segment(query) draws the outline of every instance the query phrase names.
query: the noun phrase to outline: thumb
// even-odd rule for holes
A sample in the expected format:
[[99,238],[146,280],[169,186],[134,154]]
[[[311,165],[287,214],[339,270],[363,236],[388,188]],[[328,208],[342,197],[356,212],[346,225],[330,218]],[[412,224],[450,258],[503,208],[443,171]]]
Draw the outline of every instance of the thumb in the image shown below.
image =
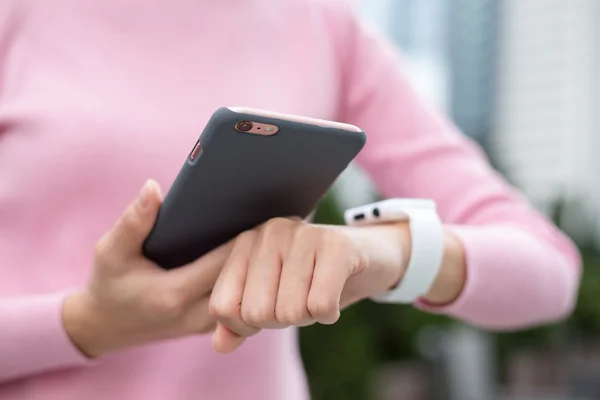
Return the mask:
[[230,330],[221,323],[217,323],[217,327],[213,335],[212,341],[213,347],[217,352],[223,354],[230,353],[234,351],[242,345],[246,338],[244,336],[240,336]]
[[111,247],[118,250],[121,255],[127,256],[140,255],[142,251],[142,246],[144,241],[152,229],[156,220],[161,203],[161,197],[160,188],[154,180],[148,180],[143,187],[140,192],[137,199],[131,202],[121,217],[117,222],[109,234]]

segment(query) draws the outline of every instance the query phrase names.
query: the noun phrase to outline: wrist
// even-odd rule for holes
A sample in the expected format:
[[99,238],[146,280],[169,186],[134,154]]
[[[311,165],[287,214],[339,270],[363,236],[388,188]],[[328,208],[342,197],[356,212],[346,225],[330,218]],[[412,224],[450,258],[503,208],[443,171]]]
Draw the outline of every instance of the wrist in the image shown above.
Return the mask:
[[[381,268],[390,271],[390,265],[396,266],[393,270],[395,274],[391,284],[374,297],[375,301],[390,303],[411,303],[420,298],[426,301],[442,304],[450,303],[460,295],[466,279],[464,249],[456,237],[444,232],[442,223],[437,213],[435,201],[426,199],[390,199],[350,209],[343,214],[348,226],[375,226],[377,230],[392,226],[394,230],[387,230],[387,238],[395,238],[395,246],[402,251],[402,261],[386,265],[385,262],[390,263],[390,259],[375,258],[384,261],[383,265],[374,263],[373,269],[377,270]],[[384,236],[380,236],[381,242],[385,243]],[[393,253],[378,252],[383,255]],[[382,227],[383,222],[390,223]]]
[[446,232],[444,239],[444,253],[440,270],[435,280],[427,294],[421,298],[424,301],[435,306],[447,305],[455,301],[461,294],[466,282],[466,260],[464,247],[458,238],[452,233]]
[[391,290],[396,287],[397,287],[408,266],[411,255],[411,251],[412,247],[410,230],[408,222],[401,222],[393,224],[393,226],[397,231],[395,237],[390,239],[400,246],[402,253],[402,258],[398,263],[393,265],[394,269],[396,273],[390,282],[386,290]]
[[92,302],[87,292],[81,291],[72,294],[66,297],[63,303],[62,316],[64,329],[75,347],[85,356],[89,358],[94,358],[104,354],[97,342],[102,335],[97,329],[102,324],[95,321],[98,315],[93,311]]
[[374,296],[379,293],[393,289],[401,279],[407,267],[411,249],[410,229],[407,222],[401,221],[392,223],[386,223],[356,227],[348,227],[363,255],[364,255],[365,264],[360,275],[362,289],[361,292],[362,298]]
[[[361,232],[361,245],[366,255],[367,264],[365,268],[375,273],[370,274],[377,283],[377,288],[381,291],[388,291],[394,289],[400,282],[407,268],[411,255],[411,236],[408,222],[389,223],[365,226],[356,228]],[[445,232],[444,237],[444,249],[441,267],[431,287],[422,300],[433,305],[447,305],[456,300],[462,292],[466,279],[466,264],[464,250],[462,244],[455,235]]]

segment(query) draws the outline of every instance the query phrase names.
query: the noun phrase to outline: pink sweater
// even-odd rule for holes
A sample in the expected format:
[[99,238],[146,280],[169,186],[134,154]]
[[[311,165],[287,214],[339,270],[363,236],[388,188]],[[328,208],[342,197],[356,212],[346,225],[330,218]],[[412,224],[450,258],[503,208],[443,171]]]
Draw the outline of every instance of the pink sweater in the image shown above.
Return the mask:
[[110,227],[147,178],[155,178],[166,190],[212,112],[222,105],[241,105],[359,124],[368,134],[368,144],[358,159],[385,196],[435,198],[444,222],[463,240],[468,260],[468,280],[462,296],[450,307],[431,309],[489,329],[511,329],[552,321],[567,315],[574,305],[580,274],[579,254],[569,239],[539,215],[489,167],[479,150],[442,117],[417,98],[398,65],[396,54],[361,28],[341,1],[289,0],[45,0],[1,0],[0,5],[0,399],[121,399],[126,400],[187,399],[306,400],[306,384],[297,348],[295,330],[266,331],[251,339],[236,353],[223,357],[212,352],[209,336],[192,337],[133,349],[88,362],[71,344],[61,325],[61,304],[65,291],[85,284],[92,261],[94,242]]

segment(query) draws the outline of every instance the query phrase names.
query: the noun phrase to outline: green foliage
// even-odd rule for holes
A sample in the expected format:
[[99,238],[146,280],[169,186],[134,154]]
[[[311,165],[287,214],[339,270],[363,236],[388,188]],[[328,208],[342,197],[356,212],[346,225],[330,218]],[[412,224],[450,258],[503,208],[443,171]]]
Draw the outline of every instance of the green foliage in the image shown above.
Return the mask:
[[587,249],[582,249],[584,267],[577,307],[572,317],[569,322],[571,326],[579,332],[577,333],[591,336],[600,333],[600,256],[597,252]]

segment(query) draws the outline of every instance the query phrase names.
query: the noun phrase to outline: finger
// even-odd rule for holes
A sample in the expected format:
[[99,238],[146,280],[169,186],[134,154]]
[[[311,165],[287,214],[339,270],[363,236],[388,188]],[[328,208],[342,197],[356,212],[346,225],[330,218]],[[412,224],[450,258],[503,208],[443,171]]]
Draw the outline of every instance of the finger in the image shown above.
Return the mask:
[[317,250],[316,261],[312,282],[307,301],[308,309],[314,319],[323,324],[333,324],[340,318],[340,301],[343,290],[347,280],[356,269],[353,263],[355,262],[354,249],[344,237],[335,232],[331,232],[325,236],[320,242]]
[[279,322],[291,326],[306,326],[315,322],[308,309],[307,303],[315,266],[315,256],[320,234],[319,229],[310,225],[304,225],[296,231],[290,251],[283,265],[281,273],[276,306],[276,317]]
[[251,253],[241,308],[241,315],[244,322],[251,326],[267,329],[279,329],[287,326],[277,322],[275,310],[279,287],[283,254],[287,254],[295,224],[288,220],[278,219],[270,221],[261,227]]
[[234,332],[242,336],[250,336],[258,332],[259,328],[251,327],[244,323],[241,317],[241,307],[247,274],[247,270],[252,247],[255,239],[255,231],[249,231],[240,235],[236,240],[230,255],[214,286],[211,296],[209,307],[210,313],[220,322]]
[[155,222],[161,203],[161,197],[160,188],[156,182],[152,180],[148,180],[141,190],[136,200],[130,203],[121,217],[114,226],[99,242],[100,252],[110,248],[106,253],[115,254],[124,257],[138,256],[142,254],[142,246],[144,241],[150,232]]
[[212,339],[213,348],[219,353],[223,354],[230,353],[234,351],[242,345],[246,338],[246,337],[238,335],[230,330],[224,325],[219,323],[217,326]]

